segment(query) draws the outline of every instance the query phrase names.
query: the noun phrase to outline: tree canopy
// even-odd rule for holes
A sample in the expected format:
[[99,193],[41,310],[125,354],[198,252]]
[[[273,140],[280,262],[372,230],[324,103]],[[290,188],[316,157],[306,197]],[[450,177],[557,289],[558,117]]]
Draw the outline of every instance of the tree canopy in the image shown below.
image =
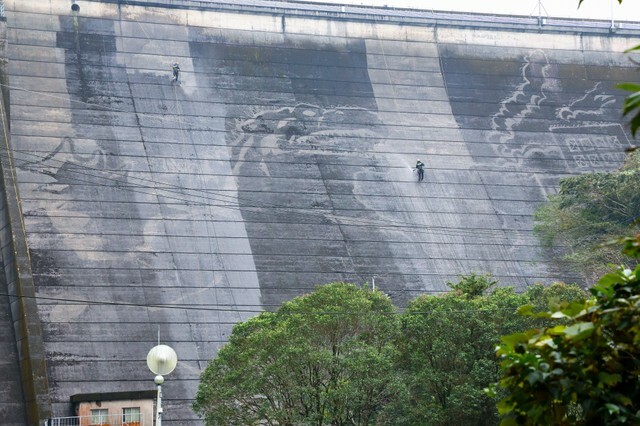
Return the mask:
[[518,294],[511,288],[492,288],[497,282],[487,275],[472,274],[460,277],[460,282],[448,284],[455,291],[439,296],[423,295],[414,300],[402,316],[403,335],[399,342],[400,359],[399,366],[404,372],[410,398],[405,406],[403,422],[409,425],[494,425],[499,421],[495,398],[489,397],[483,390],[498,379],[499,370],[494,350],[502,335],[524,330],[538,324],[538,320],[515,315],[521,305],[530,304],[546,308],[557,301],[575,299],[585,294],[580,288],[559,283],[549,287],[538,285],[531,287],[526,293]]
[[628,157],[620,170],[607,173],[592,173],[561,179],[559,193],[538,209],[535,216],[537,222],[535,230],[545,247],[562,247],[565,251],[564,259],[569,261],[586,282],[595,282],[599,276],[610,270],[609,264],[632,264],[632,260],[623,256],[615,245],[605,245],[608,241],[622,237],[638,230],[638,220],[640,216],[640,192],[637,185],[640,180],[640,152],[633,152]]
[[194,407],[208,425],[439,425],[453,422],[457,425],[495,424],[499,420],[494,399],[482,390],[497,379],[499,370],[494,351],[501,335],[527,329],[542,320],[515,315],[517,308],[526,303],[546,308],[555,301],[579,298],[582,294],[578,287],[559,284],[546,287],[537,284],[521,295],[508,288],[493,288],[497,283],[491,276],[471,274],[450,285],[452,292],[440,295],[424,295],[414,300],[404,313],[399,314],[389,298],[382,293],[359,288],[351,284],[334,283],[318,287],[313,293],[291,300],[275,312],[266,312],[235,326],[228,342],[203,372]]
[[[488,394],[496,397],[496,390],[507,392],[498,405],[503,425],[526,424],[582,425],[595,424],[640,424],[640,267],[637,260],[640,256],[640,234],[638,230],[640,195],[637,186],[640,160],[636,152],[629,156],[621,170],[615,173],[586,175],[561,182],[560,194],[539,212],[541,223],[537,229],[549,244],[559,237],[571,248],[579,265],[588,266],[584,261],[596,260],[588,251],[594,249],[594,243],[621,234],[633,234],[622,239],[624,260],[634,259],[635,268],[621,267],[605,275],[590,290],[592,297],[561,304],[554,309],[535,314],[530,307],[523,308],[521,313],[534,317],[564,322],[503,337],[496,351],[501,359],[502,376],[497,386],[492,387]],[[617,87],[634,92],[625,99],[623,115],[633,114],[630,125],[633,137],[640,126],[640,85],[624,82]],[[615,250],[610,244],[605,250],[601,245],[596,256],[611,259],[611,250]],[[640,50],[639,45],[628,51]]]
[[266,312],[235,326],[229,341],[204,371],[194,405],[196,412],[203,416],[208,425],[246,425],[257,424],[280,425],[373,425],[389,401],[402,394],[402,385],[394,368],[395,342],[400,328],[395,308],[387,296],[343,283],[333,283],[319,288],[315,292],[286,303],[275,313]]
[[[616,271],[603,276],[591,290],[592,297],[562,304],[557,308],[533,316],[547,319],[564,319],[566,323],[505,336],[498,348],[503,375],[498,386],[508,392],[498,405],[504,425],[523,424],[583,425],[590,424],[640,424],[640,266],[633,270],[622,267]],[[640,245],[640,235],[625,240],[625,254],[638,258]]]

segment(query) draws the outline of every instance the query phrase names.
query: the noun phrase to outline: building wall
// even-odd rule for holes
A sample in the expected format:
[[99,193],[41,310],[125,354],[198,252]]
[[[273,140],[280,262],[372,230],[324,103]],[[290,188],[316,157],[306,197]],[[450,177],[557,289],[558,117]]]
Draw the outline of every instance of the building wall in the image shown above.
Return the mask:
[[115,421],[117,417],[121,422],[123,418],[123,409],[135,407],[140,408],[141,421],[138,426],[153,426],[155,417],[153,400],[123,400],[121,401],[104,401],[84,402],[79,404],[77,414],[81,419],[81,426],[90,426],[90,422],[92,413],[91,411],[95,409],[104,409],[108,410],[109,419]]
[[[393,21],[383,16],[324,15],[308,10],[205,7],[204,3],[173,1],[161,6],[136,2],[76,1],[81,10],[74,15],[67,0],[9,0],[6,4],[9,29],[9,72],[11,80],[11,144],[38,302],[53,414],[68,415],[70,394],[146,390],[153,377],[144,363],[148,350],[160,339],[175,349],[180,363],[164,384],[168,425],[198,423],[190,408],[202,369],[226,340],[234,324],[322,284],[339,280],[364,284],[376,276],[376,285],[402,306],[419,294],[444,292],[459,273],[491,272],[504,284],[522,290],[533,283],[572,279],[565,266],[546,258],[532,232],[534,209],[556,190],[559,178],[583,172],[616,169],[626,147],[633,145],[618,113],[625,94],[614,89],[615,82],[635,80],[635,67],[622,52],[640,41],[631,30],[614,34],[562,29],[539,33],[535,25],[448,25],[423,19]],[[418,184],[411,169],[418,157],[427,164],[425,183]],[[178,61],[181,68],[180,84],[171,83],[171,64]]]

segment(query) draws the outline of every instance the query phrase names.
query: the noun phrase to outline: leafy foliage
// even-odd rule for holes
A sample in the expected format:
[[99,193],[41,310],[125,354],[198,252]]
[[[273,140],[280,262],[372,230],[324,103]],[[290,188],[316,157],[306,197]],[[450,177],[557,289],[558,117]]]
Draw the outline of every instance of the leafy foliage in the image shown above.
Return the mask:
[[483,275],[479,275],[475,273],[471,273],[470,275],[464,276],[459,276],[459,282],[455,283],[450,281],[446,282],[448,286],[459,293],[468,297],[474,297],[481,296],[489,289],[495,285],[497,281],[487,274]]
[[578,298],[585,295],[579,287],[560,284],[545,288],[541,285],[534,286],[524,294],[516,294],[512,288],[499,288],[487,295],[482,295],[497,283],[490,276],[473,274],[460,277],[459,283],[448,283],[456,291],[440,296],[421,296],[413,301],[402,316],[403,335],[399,342],[400,366],[404,372],[410,396],[405,409],[404,424],[415,425],[492,425],[498,422],[496,400],[485,393],[484,389],[498,379],[499,368],[495,355],[495,349],[501,335],[527,329],[535,324],[539,324],[539,320],[515,315],[521,305],[529,304],[546,308],[555,301]]
[[441,296],[424,296],[417,298],[403,315],[399,315],[387,296],[343,283],[334,283],[316,288],[316,292],[287,302],[275,313],[266,312],[235,326],[228,342],[203,372],[194,407],[208,425],[436,425],[452,423],[458,425],[494,424],[499,420],[494,397],[490,397],[482,390],[498,378],[499,368],[494,351],[502,334],[524,330],[544,320],[514,315],[522,304],[529,304],[531,309],[544,309],[558,301],[575,299],[584,295],[578,287],[557,284],[547,287],[537,285],[518,295],[510,288],[499,288],[491,291],[497,282],[491,276],[471,274],[450,285],[454,291]]
[[[564,319],[566,323],[510,335],[503,338],[497,352],[501,359],[502,377],[498,385],[509,392],[497,405],[503,417],[502,424],[543,424],[566,425],[599,424],[640,424],[640,266],[633,270],[622,268],[606,275],[591,289],[592,297],[578,301],[562,303],[558,309],[536,315],[550,319]],[[628,239],[627,254],[638,257],[640,236]]]
[[[622,267],[603,276],[591,290],[592,297],[578,301],[565,302],[546,312],[534,314],[529,306],[521,310],[533,317],[558,320],[558,324],[504,336],[496,352],[501,358],[502,379],[486,393],[495,398],[497,391],[508,392],[498,403],[503,425],[526,424],[582,425],[595,424],[640,424],[640,265],[633,270]],[[536,230],[550,246],[558,238],[574,250],[574,260],[582,260],[582,266],[587,266],[594,243],[621,232],[625,226],[633,226],[635,234],[621,239],[624,255],[636,259],[640,256],[640,236],[637,232],[639,214],[640,194],[637,190],[639,157],[637,153],[628,158],[621,171],[614,174],[587,175],[562,181],[560,194],[538,212],[539,225]],[[633,137],[640,126],[640,85],[624,83],[617,87],[634,92],[625,100],[623,115],[635,113],[630,122]],[[606,253],[601,248],[596,255],[611,259],[611,253]],[[640,50],[639,45],[628,51]]]
[[[632,135],[635,138],[638,128],[640,128],[640,85],[636,83],[625,82],[615,86],[618,88],[632,93],[625,98],[622,111],[623,115],[624,116],[632,115],[629,124]],[[640,44],[625,51],[627,53],[635,52],[640,50]],[[618,0],[620,4],[623,0]]]
[[[527,288],[526,292],[524,293],[527,304],[519,308],[520,311],[525,309],[533,313],[545,311],[551,309],[555,309],[563,303],[582,299],[588,295],[582,288],[575,284],[568,284],[557,282],[547,286],[540,284],[536,284]],[[529,319],[531,326],[544,326],[550,322],[543,317],[533,317]]]
[[637,221],[640,216],[640,192],[637,187],[640,176],[640,152],[631,153],[620,170],[608,173],[594,173],[561,179],[559,194],[554,196],[536,212],[536,223],[535,231],[545,246],[550,247],[558,246],[566,248],[568,252],[564,258],[572,262],[576,269],[587,282],[595,282],[597,277],[610,270],[609,264],[629,263],[631,259],[623,257],[616,246],[603,244],[613,239],[626,235],[638,229]]
[[[623,106],[623,116],[632,115],[629,125],[633,137],[635,137],[638,129],[640,126],[640,85],[635,83],[623,83],[616,85],[616,87],[623,90],[633,92],[626,97]],[[628,52],[636,50],[640,50],[640,45],[626,51]]]
[[334,283],[319,288],[312,294],[294,299],[286,303],[275,313],[263,313],[254,318],[235,326],[229,342],[203,372],[194,407],[195,411],[204,417],[207,425],[247,425],[256,424],[279,425],[363,425],[383,422],[382,412],[389,402],[403,395],[403,386],[393,365],[396,357],[395,341],[400,327],[395,308],[389,299],[381,293],[363,290],[346,283]]

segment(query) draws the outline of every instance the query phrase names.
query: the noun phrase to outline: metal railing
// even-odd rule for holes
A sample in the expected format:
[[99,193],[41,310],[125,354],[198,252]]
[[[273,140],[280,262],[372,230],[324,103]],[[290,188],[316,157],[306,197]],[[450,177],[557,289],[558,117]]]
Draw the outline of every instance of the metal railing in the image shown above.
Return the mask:
[[359,5],[354,2],[350,4],[323,3],[323,0],[311,2],[301,2],[294,0],[135,0],[140,3],[169,4],[173,7],[187,7],[255,11],[259,12],[297,14],[330,17],[338,16],[359,19],[425,24],[471,25],[483,28],[514,28],[519,29],[523,27],[553,29],[559,31],[577,31],[603,33],[623,29],[626,33],[640,31],[640,24],[635,21],[613,22],[606,18],[600,20],[584,19],[558,18],[544,15],[540,12],[537,16],[505,15],[456,11],[442,11],[430,9],[413,9],[406,7],[387,7]]
[[92,416],[83,416],[61,417],[53,418],[48,420],[47,426],[145,426],[142,414],[137,415],[134,417],[136,420],[125,418],[128,416],[121,414],[108,414],[110,415]]

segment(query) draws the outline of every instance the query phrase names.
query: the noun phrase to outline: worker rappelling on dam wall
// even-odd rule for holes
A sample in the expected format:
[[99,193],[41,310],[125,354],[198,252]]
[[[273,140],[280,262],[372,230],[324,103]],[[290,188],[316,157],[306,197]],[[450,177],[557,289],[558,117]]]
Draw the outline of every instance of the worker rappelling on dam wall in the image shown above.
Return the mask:
[[[458,15],[359,9],[359,13],[298,4],[222,4],[199,1],[120,1],[16,0],[7,2],[9,88],[11,92],[10,150],[16,182],[31,263],[48,385],[36,387],[35,395],[49,395],[52,402],[36,400],[56,417],[73,415],[70,396],[100,392],[147,391],[155,387],[144,358],[158,335],[178,353],[179,364],[163,385],[165,424],[197,424],[190,406],[202,370],[226,340],[234,324],[330,281],[372,282],[400,305],[421,294],[447,291],[446,281],[462,273],[487,272],[520,290],[532,284],[574,278],[543,254],[532,231],[534,209],[555,191],[560,178],[578,173],[617,169],[632,142],[619,114],[624,96],[614,85],[637,78],[635,66],[622,51],[640,42],[640,30],[628,25],[614,34],[597,23],[590,27],[567,21],[540,29],[536,20],[498,19],[465,21]],[[412,170],[418,158],[425,164],[422,182]]]

